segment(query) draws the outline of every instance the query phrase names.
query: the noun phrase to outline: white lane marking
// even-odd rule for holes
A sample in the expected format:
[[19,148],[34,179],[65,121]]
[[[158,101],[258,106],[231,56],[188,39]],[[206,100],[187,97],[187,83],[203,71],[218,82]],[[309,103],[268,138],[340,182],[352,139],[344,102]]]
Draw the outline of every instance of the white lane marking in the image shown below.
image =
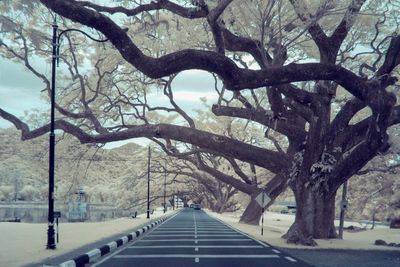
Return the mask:
[[[159,230],[194,230],[194,227],[160,227]],[[213,229],[217,230],[221,230],[225,229],[229,230],[229,228],[224,226],[225,227],[209,227],[201,226],[197,225],[197,229],[201,228],[202,229],[209,229],[213,230]]]
[[209,224],[201,223],[202,222],[198,223],[198,226],[210,227],[211,226],[220,227],[224,226],[224,225],[220,223],[214,224]]
[[[129,247],[127,244],[126,246],[122,246],[114,252],[111,252],[105,255],[99,259],[100,260],[96,262],[91,265],[93,267],[95,267],[105,262],[119,253],[129,248]],[[141,239],[145,237],[145,235],[141,235],[138,237],[136,237],[136,231],[131,233],[134,237],[132,241],[131,239],[132,245],[139,241]],[[166,223],[171,220],[181,212],[177,212],[177,213],[172,215],[171,217],[164,221],[157,225],[159,226],[156,227],[151,229],[151,231],[152,231],[164,223]]]
[[251,255],[247,255],[223,254],[219,255],[209,254],[200,255],[194,254],[167,254],[169,255],[163,254],[151,254],[147,255],[117,255],[113,257],[116,258],[280,258],[280,256],[273,254],[269,254],[257,255],[259,254]]
[[176,230],[177,231],[171,230],[158,230],[154,232],[161,233],[192,233],[193,231],[202,232],[218,232],[216,233],[223,232],[235,232],[232,230],[207,230],[199,229],[196,229],[192,230],[180,230],[182,231]]
[[200,236],[201,237],[212,237],[216,236],[227,237],[234,236],[238,237],[239,236],[243,236],[239,234],[199,234],[195,235],[191,234],[176,234],[172,235],[168,234],[152,234],[147,237],[176,237],[178,236],[182,237],[186,237],[184,236],[190,237],[194,236],[196,238]]
[[195,259],[196,264],[197,263],[199,262],[199,258],[197,256]]
[[136,245],[130,247],[127,249],[144,249],[163,248],[264,248],[263,246],[257,245],[170,245],[166,246],[158,245],[152,246],[154,245],[146,246],[134,246]]
[[254,241],[264,246],[265,247],[270,247],[270,246],[266,244],[255,238],[254,238],[240,230],[236,229],[229,225],[224,223],[222,220],[215,218],[207,214],[207,215],[220,222],[227,226],[229,228],[235,231],[236,232],[243,234],[243,235],[248,237],[252,239]]
[[199,248],[197,247],[195,247],[195,251],[199,251]]
[[196,245],[198,243],[197,238],[197,226],[195,214],[193,211],[194,228],[195,236],[194,234],[195,241],[194,241]]
[[214,231],[223,230],[231,230],[231,229],[226,227],[222,228],[213,228],[209,227],[211,228],[197,227],[198,229],[207,230],[216,230]]
[[223,232],[227,231],[231,232],[234,230],[228,229],[219,230],[215,229],[200,229],[196,228],[198,229],[186,230],[178,230],[180,229],[174,230],[166,230],[158,229],[157,232],[174,232],[172,233],[181,232],[192,232],[196,230],[198,231],[202,231],[217,232]]
[[255,241],[251,239],[196,239],[198,240],[192,239],[143,239],[136,242],[139,242],[137,243],[144,242],[169,242],[186,241],[223,241],[244,241],[248,242],[251,241]]
[[296,260],[289,256],[286,256],[285,258],[290,261],[293,262],[298,262]]
[[272,249],[272,251],[278,254],[282,253],[279,251],[280,250]]

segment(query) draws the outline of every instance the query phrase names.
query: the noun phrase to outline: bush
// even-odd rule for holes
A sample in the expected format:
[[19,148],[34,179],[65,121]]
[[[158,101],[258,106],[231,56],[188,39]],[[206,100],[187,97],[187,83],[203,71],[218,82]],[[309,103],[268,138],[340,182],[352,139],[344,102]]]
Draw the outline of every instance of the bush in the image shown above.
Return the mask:
[[25,201],[29,201],[38,200],[40,194],[39,190],[34,187],[31,185],[25,185],[21,190],[19,193],[20,197],[18,198]]
[[13,200],[14,194],[14,187],[12,186],[0,186],[0,195],[1,201],[9,201]]

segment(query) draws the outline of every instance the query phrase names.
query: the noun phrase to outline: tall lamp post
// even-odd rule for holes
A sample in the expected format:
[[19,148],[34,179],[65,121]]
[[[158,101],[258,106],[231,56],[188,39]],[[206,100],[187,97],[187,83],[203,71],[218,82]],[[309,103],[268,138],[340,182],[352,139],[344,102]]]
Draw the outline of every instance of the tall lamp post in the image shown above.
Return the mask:
[[150,164],[151,154],[150,145],[148,148],[148,169],[147,192],[147,219],[150,219]]
[[48,206],[48,223],[47,238],[47,242],[46,249],[56,249],[55,239],[54,220],[54,179],[55,145],[55,109],[56,71],[56,63],[58,59],[59,55],[59,49],[60,39],[64,33],[72,31],[80,32],[92,40],[98,42],[105,42],[109,39],[98,40],[90,36],[86,33],[78,29],[67,29],[62,31],[57,35],[58,26],[57,25],[56,18],[55,16],[52,27],[53,28],[52,45],[52,66],[51,89],[51,93],[50,97],[51,103],[51,113],[49,147],[49,183]]

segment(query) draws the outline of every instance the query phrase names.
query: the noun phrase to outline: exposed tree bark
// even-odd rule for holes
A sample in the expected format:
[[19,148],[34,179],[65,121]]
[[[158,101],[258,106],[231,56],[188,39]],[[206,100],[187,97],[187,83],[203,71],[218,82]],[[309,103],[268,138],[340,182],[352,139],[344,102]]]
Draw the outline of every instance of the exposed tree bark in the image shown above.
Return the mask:
[[262,210],[258,203],[256,202],[255,197],[258,195],[253,196],[252,194],[250,203],[247,206],[240,219],[240,222],[243,223],[254,225],[259,225],[260,219],[262,215]]
[[334,224],[335,214],[335,198],[331,195],[327,196],[324,192],[312,187],[307,187],[300,183],[297,183],[294,190],[296,203],[302,203],[301,205],[297,205],[295,221],[288,231],[283,237],[290,243],[309,245],[313,246],[318,244],[314,240],[314,238],[321,238],[323,239],[336,238],[337,236]]

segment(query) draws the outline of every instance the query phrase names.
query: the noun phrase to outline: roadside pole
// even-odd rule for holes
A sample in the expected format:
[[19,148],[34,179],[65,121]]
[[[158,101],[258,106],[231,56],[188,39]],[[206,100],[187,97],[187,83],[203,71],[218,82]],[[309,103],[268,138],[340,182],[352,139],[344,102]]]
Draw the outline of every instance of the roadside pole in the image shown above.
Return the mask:
[[150,145],[148,148],[148,170],[147,175],[148,173],[147,185],[147,219],[150,219],[150,166],[151,154]]
[[255,198],[255,199],[258,204],[259,204],[262,209],[261,229],[261,235],[263,235],[264,220],[264,216],[265,208],[269,203],[271,200],[267,194],[263,191]]
[[264,214],[265,210],[266,209],[262,208],[262,222],[261,231],[261,235],[263,235],[264,220]]
[[343,185],[342,197],[341,204],[340,218],[339,231],[339,238],[342,239],[343,239],[343,233],[344,221],[345,211],[347,208],[347,180]]

